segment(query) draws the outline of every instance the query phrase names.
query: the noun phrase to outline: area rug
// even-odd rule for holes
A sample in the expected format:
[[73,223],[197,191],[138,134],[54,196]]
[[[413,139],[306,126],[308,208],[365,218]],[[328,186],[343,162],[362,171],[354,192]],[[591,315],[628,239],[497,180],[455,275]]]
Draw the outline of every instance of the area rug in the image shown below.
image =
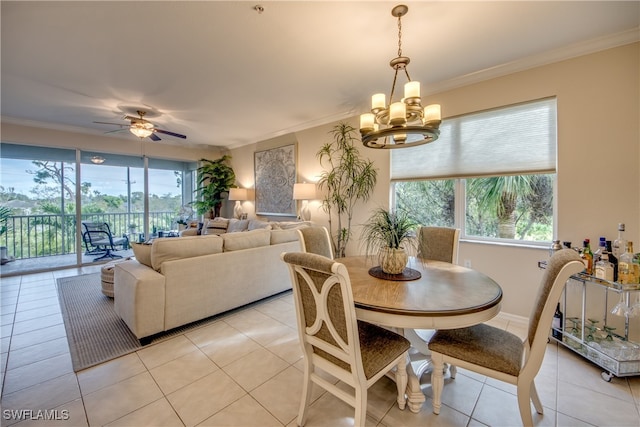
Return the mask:
[[226,312],[176,328],[172,330],[154,335],[144,347],[115,312],[113,299],[106,296],[101,292],[101,273],[83,275],[61,278],[57,279],[57,289],[74,371],[79,371],[133,352],[149,346],[208,325],[220,318],[227,315],[278,297],[282,294],[292,292],[289,290]]
[[[115,312],[113,299],[101,294],[101,278],[100,273],[61,278],[57,282],[58,295],[74,370],[76,372],[121,356],[144,348],[139,341]],[[151,341],[145,347],[209,324],[220,316],[214,316],[152,337]]]

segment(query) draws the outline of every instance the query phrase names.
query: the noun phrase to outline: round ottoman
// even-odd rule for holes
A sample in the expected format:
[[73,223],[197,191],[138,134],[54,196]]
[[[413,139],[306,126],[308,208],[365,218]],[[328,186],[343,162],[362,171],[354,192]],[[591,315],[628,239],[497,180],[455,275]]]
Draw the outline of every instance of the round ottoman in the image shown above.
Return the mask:
[[102,293],[107,296],[113,298],[114,294],[114,273],[115,265],[122,262],[132,259],[129,256],[128,258],[115,260],[107,263],[101,267],[101,277]]

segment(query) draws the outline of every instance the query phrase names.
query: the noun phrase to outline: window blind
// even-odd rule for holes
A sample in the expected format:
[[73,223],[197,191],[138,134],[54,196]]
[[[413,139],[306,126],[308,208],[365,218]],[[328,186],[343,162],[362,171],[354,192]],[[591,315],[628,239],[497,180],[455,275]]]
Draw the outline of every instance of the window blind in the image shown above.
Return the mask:
[[517,175],[531,173],[553,173],[556,168],[556,98],[551,98],[465,115],[443,120],[439,139],[433,143],[410,148],[391,150],[391,181],[422,179],[470,177],[505,175]]

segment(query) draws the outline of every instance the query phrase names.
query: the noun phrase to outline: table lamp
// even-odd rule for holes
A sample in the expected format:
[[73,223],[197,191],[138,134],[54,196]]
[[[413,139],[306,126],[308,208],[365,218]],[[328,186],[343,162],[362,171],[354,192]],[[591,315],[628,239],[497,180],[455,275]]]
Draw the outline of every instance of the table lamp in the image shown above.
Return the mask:
[[230,188],[228,200],[236,202],[234,208],[234,218],[240,219],[244,213],[241,205],[241,201],[244,201],[248,199],[248,194],[247,189],[243,188]]
[[293,200],[302,200],[302,206],[300,210],[299,215],[300,219],[304,221],[309,221],[311,218],[311,214],[308,205],[308,200],[316,198],[316,185],[313,183],[295,183],[293,191]]

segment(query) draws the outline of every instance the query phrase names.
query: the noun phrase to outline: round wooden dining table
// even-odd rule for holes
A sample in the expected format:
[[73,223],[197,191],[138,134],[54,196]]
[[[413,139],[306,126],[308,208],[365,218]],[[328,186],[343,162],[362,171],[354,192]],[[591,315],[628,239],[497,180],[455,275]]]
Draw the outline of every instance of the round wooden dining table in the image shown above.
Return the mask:
[[[421,329],[450,329],[470,326],[490,320],[501,311],[502,289],[493,279],[478,271],[449,263],[411,257],[407,266],[412,271],[400,280],[396,277],[381,278],[372,276],[368,271],[378,265],[376,257],[354,256],[335,259],[347,267],[351,283],[357,319],[396,329],[410,340],[413,347],[428,357],[429,353],[426,341],[419,337],[414,330]],[[408,363],[409,383],[407,391],[408,405],[412,412],[418,412],[426,399],[420,388],[419,377],[429,365],[428,359],[423,363],[419,364],[417,369],[412,369],[412,363]],[[411,280],[416,274],[421,277]]]

